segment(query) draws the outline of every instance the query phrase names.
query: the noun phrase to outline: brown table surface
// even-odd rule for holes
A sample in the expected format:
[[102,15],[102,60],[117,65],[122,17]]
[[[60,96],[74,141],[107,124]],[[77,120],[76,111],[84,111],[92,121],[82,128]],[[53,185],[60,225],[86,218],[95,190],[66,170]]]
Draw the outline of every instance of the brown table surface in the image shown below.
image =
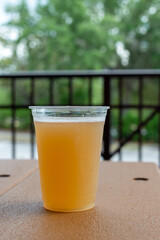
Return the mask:
[[[73,213],[58,213],[45,210],[42,206],[41,193],[40,189],[39,176],[37,168],[37,162],[33,160],[28,161],[23,160],[19,161],[15,160],[10,161],[2,160],[0,163],[0,175],[6,174],[10,174],[10,177],[0,177],[0,240],[32,240],[36,239],[51,240],[100,240],[104,239],[113,240],[160,240],[160,177],[159,170],[155,164],[151,163],[113,163],[104,162],[100,164],[100,172],[99,183],[95,208],[89,211]],[[147,181],[134,180],[134,178],[147,178]]]

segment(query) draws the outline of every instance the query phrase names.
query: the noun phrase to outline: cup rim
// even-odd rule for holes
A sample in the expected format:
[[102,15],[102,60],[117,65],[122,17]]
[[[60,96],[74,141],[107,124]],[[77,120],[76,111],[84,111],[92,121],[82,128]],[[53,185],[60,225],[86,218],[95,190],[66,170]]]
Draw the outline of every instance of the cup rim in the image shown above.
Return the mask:
[[60,111],[74,111],[72,112],[81,111],[88,111],[101,112],[106,111],[111,108],[109,107],[111,106],[29,106],[29,109],[34,110],[42,111],[47,110],[51,111],[52,110],[59,112]]

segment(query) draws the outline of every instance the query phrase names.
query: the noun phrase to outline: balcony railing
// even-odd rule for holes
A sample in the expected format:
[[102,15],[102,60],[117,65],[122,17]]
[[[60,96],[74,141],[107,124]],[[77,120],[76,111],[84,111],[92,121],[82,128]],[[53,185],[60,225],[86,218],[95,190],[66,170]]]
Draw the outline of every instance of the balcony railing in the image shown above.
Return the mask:
[[[69,95],[67,105],[75,105],[73,99],[74,89],[73,84],[75,79],[82,79],[88,82],[88,101],[87,105],[93,106],[93,80],[101,79],[103,86],[103,97],[101,105],[106,105],[111,107],[107,117],[104,130],[103,147],[102,155],[104,159],[109,160],[116,154],[119,153],[119,160],[122,161],[122,148],[137,135],[138,151],[138,160],[142,161],[142,129],[146,124],[152,120],[155,115],[158,115],[159,120],[158,129],[154,130],[158,132],[158,141],[157,139],[159,155],[159,164],[160,162],[160,92],[160,70],[137,70],[108,70],[94,71],[90,70],[82,71],[42,71],[7,73],[0,73],[0,81],[9,80],[11,89],[11,104],[0,104],[0,109],[11,109],[11,121],[12,143],[12,158],[16,158],[16,150],[15,146],[16,142],[16,131],[15,122],[17,109],[27,109],[29,105],[37,105],[35,101],[35,81],[37,80],[48,81],[49,85],[48,92],[49,98],[48,105],[55,105],[54,92],[54,85],[55,81],[60,81],[65,78],[68,82],[68,91]],[[128,109],[133,109],[138,111],[138,120],[136,128],[127,136],[123,138],[123,112]],[[155,87],[157,88],[157,97],[158,99],[157,104],[143,104],[143,97],[144,79],[149,78],[153,84],[158,83]],[[16,87],[19,80],[27,80],[30,84],[30,91],[29,104],[16,104]],[[134,103],[123,102],[124,81],[131,81],[133,86],[133,81],[138,83],[137,91],[138,101]],[[112,110],[118,110],[117,122],[118,126],[118,137],[117,135],[118,143],[117,148],[111,151],[111,124]],[[30,157],[34,159],[34,128],[31,120],[30,129]],[[113,91],[112,82],[116,79],[117,83],[117,103],[113,102]],[[143,120],[142,113],[143,109],[150,109],[151,111],[147,118]]]

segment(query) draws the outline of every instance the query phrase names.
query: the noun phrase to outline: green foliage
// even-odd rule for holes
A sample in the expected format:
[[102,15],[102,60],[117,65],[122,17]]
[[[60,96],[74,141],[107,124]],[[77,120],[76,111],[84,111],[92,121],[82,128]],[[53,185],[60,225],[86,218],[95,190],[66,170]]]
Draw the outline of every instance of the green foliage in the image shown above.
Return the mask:
[[11,114],[11,110],[6,109],[2,109],[0,112],[0,128],[8,128],[6,129],[11,128],[11,120],[12,122]]
[[[160,15],[159,12],[160,0],[140,1],[134,0],[127,1],[121,0],[106,1],[102,0],[97,1],[93,0],[74,1],[70,0],[63,1],[55,0],[49,0],[44,4],[39,0],[33,13],[31,12],[25,0],[21,0],[20,4],[8,6],[6,10],[11,19],[6,24],[7,30],[17,30],[17,37],[13,40],[9,40],[7,35],[0,34],[0,39],[3,45],[12,48],[12,56],[6,60],[2,59],[0,62],[0,67],[4,69],[8,68],[8,64],[18,70],[43,70],[66,69],[92,69],[115,68],[158,68],[160,59],[159,48]],[[119,51],[117,46],[121,46]]]
[[[122,134],[122,139],[124,139],[134,132],[137,128],[139,123],[139,114],[137,110],[132,110],[128,111],[123,111],[122,116],[123,125]],[[141,128],[142,140],[142,141],[147,142],[145,141],[152,142],[158,142],[159,130],[159,117],[157,113],[151,120],[150,120],[148,124]],[[111,115],[112,119],[111,124],[112,122],[112,129],[111,133],[112,137],[114,140],[119,139],[118,131],[118,127],[119,111],[117,110],[112,110]],[[152,112],[154,110],[144,110],[142,113],[143,121],[145,121]],[[133,138],[132,140],[135,141],[139,140],[138,139],[138,132]]]
[[40,80],[35,80],[35,90],[34,92],[35,96],[34,101],[35,105],[47,105],[49,102],[49,81],[46,79],[42,79]]
[[[93,1],[91,3],[86,0],[74,2],[70,0],[65,1],[53,0],[48,0],[45,5],[38,2],[35,10],[35,14],[31,14],[25,1],[23,0],[21,3],[15,6],[8,6],[7,11],[11,16],[11,20],[6,25],[8,29],[16,29],[18,32],[16,39],[8,43],[8,39],[4,39],[6,44],[10,45],[13,50],[11,60],[17,70],[43,70],[66,69],[99,69],[109,67],[116,67],[117,61],[117,55],[115,46],[116,42],[121,40],[121,33],[115,36],[111,36],[110,32],[114,27],[119,25],[119,20],[110,9],[114,9],[114,4],[116,8],[116,1],[109,6],[111,13],[104,14],[106,10],[106,5],[100,0],[98,4]],[[91,12],[91,5],[93,10]]]
[[31,119],[31,114],[29,109],[19,109],[21,110],[17,110],[16,113],[16,117],[15,126],[17,130],[25,130],[29,128],[31,124],[32,118]]
[[10,80],[1,80],[0,83],[0,105],[4,105],[11,104],[11,88],[10,86],[11,84]]
[[[30,109],[20,109],[20,110],[16,110],[15,115],[15,120],[14,124],[16,129],[19,130],[25,130],[29,128],[31,123]],[[11,129],[12,123],[12,111],[7,109],[4,109],[0,111],[0,128],[7,129]]]

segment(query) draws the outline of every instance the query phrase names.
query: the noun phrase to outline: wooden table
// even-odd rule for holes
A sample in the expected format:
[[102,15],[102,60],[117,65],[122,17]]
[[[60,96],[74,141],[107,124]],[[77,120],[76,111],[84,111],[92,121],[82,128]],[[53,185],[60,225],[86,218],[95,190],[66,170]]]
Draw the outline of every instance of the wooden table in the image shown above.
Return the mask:
[[[33,160],[27,161],[19,160],[6,161],[0,161],[0,175],[10,174],[10,177],[0,177],[0,240],[32,240],[36,239],[45,240],[104,240],[159,240],[160,238],[160,178],[159,169],[152,163],[114,163],[102,162],[100,168],[100,173],[99,184],[96,203],[96,207],[89,211],[73,213],[57,213],[48,211],[43,208],[42,204],[37,162]],[[136,178],[142,178],[145,180],[133,180]]]

